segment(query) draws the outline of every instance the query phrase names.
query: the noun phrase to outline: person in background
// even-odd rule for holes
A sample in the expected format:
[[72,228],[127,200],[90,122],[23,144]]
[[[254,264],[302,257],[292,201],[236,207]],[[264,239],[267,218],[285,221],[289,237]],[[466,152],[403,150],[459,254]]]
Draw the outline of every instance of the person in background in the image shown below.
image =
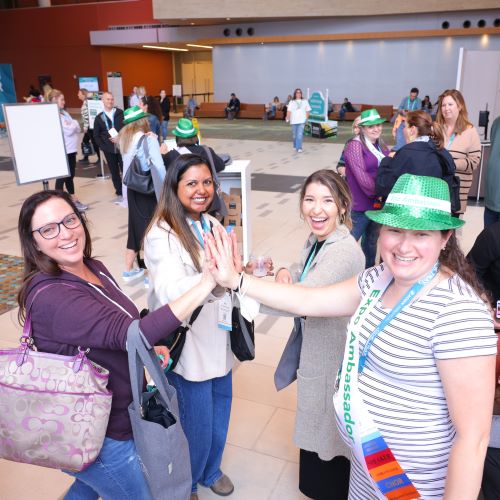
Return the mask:
[[43,100],[42,102],[50,102],[49,95],[50,93],[53,89],[52,85],[48,82],[47,82],[42,86]]
[[348,143],[354,139],[355,137],[359,136],[359,123],[361,119],[361,116],[357,116],[353,121],[352,126],[352,136],[347,140],[345,144],[340,158],[337,164],[336,168],[336,172],[343,178],[345,178],[345,164],[344,151]]
[[[383,263],[343,282],[318,288],[274,283],[242,274],[235,268],[231,242],[225,231],[215,230],[215,239],[208,235],[206,258],[217,282],[221,285],[276,309],[283,310],[302,318],[352,316],[347,332],[343,363],[334,400],[339,428],[344,440],[351,448],[351,469],[349,498],[353,500],[375,500],[383,498],[477,500],[490,431],[494,392],[495,357],[497,341],[488,307],[482,299],[484,290],[459,248],[455,232],[465,222],[451,215],[448,185],[442,179],[404,174],[396,183],[383,210],[368,211],[367,216],[381,225],[379,244]],[[385,459],[385,467],[378,466],[381,456]]]
[[62,92],[53,88],[48,97],[48,102],[58,104],[59,115],[62,128],[66,153],[69,169],[69,177],[58,178],[55,183],[55,189],[62,192],[65,186],[71,196],[75,205],[79,211],[84,211],[88,209],[88,206],[81,203],[77,198],[75,194],[74,179],[76,171],[76,158],[78,141],[80,130],[80,126],[78,122],[72,118],[70,114],[65,109],[65,98]]
[[[206,163],[210,165],[210,161],[206,149],[199,144],[198,131],[193,125],[192,121],[186,118],[181,118],[172,132],[176,139],[176,147],[163,155],[163,162],[167,171],[178,157],[183,154],[195,154],[202,157]],[[211,154],[214,164],[214,168],[217,173],[225,169],[224,161],[217,155],[213,149],[207,146]]]
[[422,101],[422,107],[421,109],[427,113],[430,114],[432,113],[433,106],[429,95],[425,95],[424,99]]
[[375,188],[377,196],[381,197],[385,200],[389,194],[398,178],[405,173],[435,177],[443,179],[448,172],[455,172],[455,164],[450,154],[445,148],[445,141],[443,128],[438,124],[433,122],[429,114],[422,110],[408,112],[406,116],[406,125],[403,130],[407,144],[397,151],[394,156],[388,156],[383,158],[377,171]]
[[[195,321],[191,324],[178,362],[174,369],[167,373],[168,380],[177,389],[181,423],[189,444],[192,474],[192,492],[190,500],[198,500],[198,484],[208,487],[216,494],[224,496],[230,495],[234,489],[232,481],[221,470],[221,462],[227,436],[232,398],[232,369],[234,361],[229,339],[230,333],[220,313],[227,307],[232,308],[231,292],[221,288],[214,291],[204,304]],[[148,307],[154,311],[175,299],[202,279],[204,235],[215,227],[222,227],[216,219],[208,214],[216,196],[215,174],[201,156],[190,154],[185,154],[178,157],[167,171],[160,200],[144,240],[145,261],[150,274],[150,284],[148,296]]]
[[[490,303],[496,333],[500,335],[500,316],[497,303],[500,299],[500,220],[486,226],[477,238],[467,257],[469,262],[475,270],[478,278],[489,293],[488,299]],[[489,445],[487,450],[482,481],[482,492],[484,500],[498,500],[500,496],[500,421],[498,417],[500,410],[499,388],[498,384],[500,373],[500,358],[497,353],[496,373],[495,377],[496,387],[496,394],[494,408],[494,415]]]
[[405,118],[408,111],[414,111],[422,109],[422,102],[420,98],[418,98],[419,88],[414,87],[410,90],[410,94],[402,99],[398,108],[398,115],[394,124],[392,132],[394,139],[395,137],[396,143],[391,150],[396,151],[403,147],[406,142],[404,137],[403,130],[405,126]]
[[[300,451],[299,489],[305,495],[316,500],[347,500],[349,486],[350,454],[336,427],[334,408],[331,402],[337,372],[342,360],[348,317],[328,318],[302,317],[302,341],[298,371],[297,400],[294,440]],[[276,282],[301,285],[309,287],[318,287],[340,282],[360,273],[364,268],[364,256],[359,246],[350,233],[352,225],[350,214],[352,199],[348,186],[337,174],[330,170],[319,170],[310,175],[305,181],[300,192],[300,213],[310,229],[310,234],[304,246],[298,264],[289,269],[281,268],[276,274]],[[261,307],[260,313],[276,314],[276,311]]]
[[343,121],[345,116],[346,111],[347,112],[356,112],[356,110],[353,106],[352,104],[347,97],[346,97],[340,107],[339,114],[339,119]]
[[168,131],[168,124],[170,117],[170,102],[165,90],[160,90],[160,105],[162,114],[161,129],[161,139],[162,141],[166,139]]
[[28,103],[38,103],[43,102],[43,98],[41,94],[40,90],[36,89],[33,85],[30,85],[28,96],[23,97],[24,101]]
[[287,110],[286,121],[291,124],[292,130],[293,146],[297,153],[303,153],[302,144],[305,125],[309,117],[311,108],[307,99],[303,99],[302,89],[295,89],[293,99],[288,103]]
[[[71,197],[66,192],[49,190],[35,193],[25,200],[20,211],[18,228],[24,264],[23,281],[18,294],[19,319],[22,324],[30,307],[34,344],[40,351],[59,355],[74,356],[87,348],[89,360],[109,371],[108,389],[113,393],[111,410],[103,446],[96,461],[82,472],[62,471],[76,479],[64,496],[65,500],[95,500],[99,498],[127,500],[152,500],[134,443],[128,407],[133,400],[126,348],[127,332],[133,322],[139,321],[141,331],[151,345],[171,335],[214,288],[214,282],[209,272],[203,273],[198,282],[186,288],[186,293],[141,319],[133,301],[124,294],[104,264],[92,257],[92,242],[85,218],[80,214]],[[161,347],[156,352],[167,356],[165,366],[168,361],[168,353]],[[165,474],[168,474],[168,463],[164,462]]]
[[231,93],[229,102],[225,109],[225,113],[226,119],[231,120],[237,117],[239,113],[241,104],[240,105],[240,100],[238,99],[234,93]]
[[119,132],[123,126],[123,110],[114,106],[114,97],[112,93],[108,92],[104,92],[102,96],[102,101],[104,110],[95,117],[93,135],[98,146],[103,152],[110,172],[112,181],[115,191],[117,197],[114,201],[115,205],[123,203],[122,188],[122,180],[121,176],[122,168],[122,158],[117,146]]
[[281,104],[278,96],[275,96],[272,102],[267,105],[266,104],[266,109],[265,113],[263,117],[264,120],[275,119],[276,117],[277,111],[281,109],[282,105]]
[[353,206],[352,215],[353,225],[352,234],[356,240],[361,240],[361,246],[366,258],[366,268],[374,266],[377,248],[378,228],[376,223],[365,215],[365,212],[374,209],[379,203],[375,190],[375,180],[380,162],[390,153],[381,138],[382,132],[382,123],[387,121],[379,116],[377,109],[370,109],[362,112],[360,116],[359,127],[359,136],[353,138],[346,146],[343,153],[345,162],[347,182],[353,195]]
[[[125,190],[128,209],[128,234],[125,257],[125,269],[122,274],[122,280],[126,283],[133,281],[143,276],[144,270],[139,266],[134,268],[134,263],[138,257],[146,229],[150,223],[160,195],[165,175],[165,170],[157,138],[150,130],[148,116],[138,105],[125,110],[123,126],[119,136],[119,144],[122,156],[124,176],[135,157],[139,160],[143,172],[151,171],[155,193],[145,194],[129,189]],[[149,157],[148,163],[145,149],[144,142],[147,142]]]
[[139,99],[137,93],[137,86],[134,86],[131,93],[129,97],[129,102],[128,100],[129,107],[133,107],[134,106],[139,105]]
[[454,89],[447,90],[440,95],[439,100],[438,112],[436,118],[436,122],[444,127],[445,142],[445,146],[453,158],[456,166],[456,171],[460,179],[460,194],[461,208],[459,212],[461,214],[466,213],[468,194],[472,183],[474,170],[479,166],[481,155],[481,148],[479,135],[476,129],[469,120],[466,105],[463,96],[460,91]]
[[490,130],[490,137],[491,147],[487,165],[484,201],[485,208],[484,213],[484,226],[486,227],[500,220],[500,132],[500,116],[494,120]]
[[191,96],[188,101],[186,107],[184,111],[184,118],[193,118],[198,107],[198,103],[196,101],[193,94],[191,94]]
[[290,93],[287,97],[286,101],[283,105],[283,120],[286,120],[287,114],[288,106],[290,102],[293,98],[291,94]]
[[141,97],[139,106],[142,110],[148,117],[150,129],[156,136],[159,143],[161,142],[161,122],[163,118],[159,102],[153,96],[149,96],[147,97]]
[[[83,129],[84,135],[82,139],[82,143],[86,143],[91,142],[95,152],[97,156],[97,161],[93,163],[100,162],[100,153],[99,148],[96,142],[93,134],[93,130],[90,126],[89,119],[89,111],[87,101],[88,97],[88,93],[87,89],[80,88],[77,95],[78,99],[82,101],[81,112],[82,119],[83,125]],[[79,161],[89,164],[88,155],[84,155],[83,159]]]

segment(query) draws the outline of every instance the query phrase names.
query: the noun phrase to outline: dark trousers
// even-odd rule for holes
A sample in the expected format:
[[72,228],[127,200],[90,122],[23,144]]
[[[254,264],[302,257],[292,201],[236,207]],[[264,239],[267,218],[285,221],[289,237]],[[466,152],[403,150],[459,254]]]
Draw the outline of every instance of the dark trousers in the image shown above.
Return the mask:
[[84,135],[82,139],[82,142],[89,142],[89,140],[92,144],[99,161],[100,161],[100,150],[98,145],[94,138],[93,129],[89,129]]
[[117,196],[122,196],[122,181],[121,174],[123,167],[121,155],[118,153],[113,153],[104,151],[104,153],[108,167],[110,171],[113,185]]
[[320,459],[317,453],[308,451],[301,449],[300,454],[299,479],[299,489],[305,495],[315,500],[347,500],[348,498],[350,467],[350,461],[346,458],[342,456],[336,456],[332,460],[326,461]]
[[482,483],[482,491],[484,500],[500,500],[500,449],[496,448],[488,447],[485,462]]
[[64,186],[66,186],[66,189],[69,194],[73,195],[75,194],[74,183],[73,179],[74,179],[76,167],[76,152],[67,154],[67,158],[70,172],[70,176],[62,178],[56,179],[55,186],[55,190],[63,191]]

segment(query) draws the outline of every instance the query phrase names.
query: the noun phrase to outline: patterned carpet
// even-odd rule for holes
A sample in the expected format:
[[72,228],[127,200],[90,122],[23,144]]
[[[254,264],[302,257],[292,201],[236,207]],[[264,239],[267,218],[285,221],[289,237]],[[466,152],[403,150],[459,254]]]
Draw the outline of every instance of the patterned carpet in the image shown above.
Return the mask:
[[0,314],[2,314],[18,306],[17,305],[16,296],[22,279],[23,263],[23,259],[19,257],[4,254],[0,254]]

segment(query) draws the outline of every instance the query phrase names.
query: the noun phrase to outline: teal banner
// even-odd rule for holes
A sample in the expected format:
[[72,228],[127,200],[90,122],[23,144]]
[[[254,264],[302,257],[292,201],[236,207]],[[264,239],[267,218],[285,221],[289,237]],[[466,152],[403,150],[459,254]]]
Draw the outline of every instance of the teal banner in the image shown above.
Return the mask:
[[12,64],[0,64],[0,122],[5,122],[2,104],[12,103],[16,103],[17,102],[14,84],[12,68]]
[[322,93],[318,91],[314,91],[311,95],[309,99],[309,103],[311,108],[311,118],[319,119],[325,119],[326,103]]

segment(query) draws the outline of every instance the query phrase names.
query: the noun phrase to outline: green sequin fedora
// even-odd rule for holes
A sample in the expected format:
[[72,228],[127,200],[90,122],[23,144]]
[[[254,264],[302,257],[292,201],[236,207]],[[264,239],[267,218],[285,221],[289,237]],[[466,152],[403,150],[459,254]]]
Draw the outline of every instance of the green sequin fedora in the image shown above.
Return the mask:
[[451,207],[449,189],[448,185],[444,180],[433,177],[404,174],[397,180],[386,201],[384,207],[380,210],[365,211],[365,215],[370,219],[382,225],[412,230],[446,230],[460,228],[465,222],[451,215]]
[[196,136],[198,134],[198,130],[194,126],[191,120],[185,118],[181,118],[178,122],[176,128],[172,132],[172,134],[178,137],[183,138],[188,138]]
[[124,111],[124,119],[123,124],[126,125],[142,118],[144,118],[149,117],[149,113],[145,113],[138,105],[128,108]]

